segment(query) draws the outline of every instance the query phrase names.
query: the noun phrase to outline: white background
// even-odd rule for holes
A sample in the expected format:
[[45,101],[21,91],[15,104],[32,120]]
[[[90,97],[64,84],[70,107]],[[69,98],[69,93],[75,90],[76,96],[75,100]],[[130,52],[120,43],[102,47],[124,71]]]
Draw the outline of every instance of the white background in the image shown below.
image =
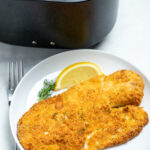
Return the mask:
[[[103,51],[114,54],[123,58],[134,64],[136,66],[150,79],[150,39],[150,0],[120,0],[119,10],[118,14],[118,18],[115,26],[109,35],[105,39],[102,43],[92,48]],[[17,46],[8,45],[0,42],[0,143],[1,149],[6,150],[14,150],[13,144],[13,140],[11,136],[8,119],[8,113],[9,109],[7,103],[7,93],[8,69],[8,61],[13,60],[20,59],[24,59],[25,72],[29,70],[33,66],[45,58],[57,53],[64,51],[64,50],[33,48],[29,48]]]

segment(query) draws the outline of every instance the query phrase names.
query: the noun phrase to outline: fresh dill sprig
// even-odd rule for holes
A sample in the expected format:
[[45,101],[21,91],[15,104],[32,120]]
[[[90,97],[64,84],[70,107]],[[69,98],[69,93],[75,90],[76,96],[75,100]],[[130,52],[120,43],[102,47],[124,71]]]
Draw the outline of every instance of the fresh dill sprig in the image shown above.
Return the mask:
[[53,91],[55,86],[55,82],[53,81],[48,81],[46,78],[43,83],[43,88],[39,91],[38,96],[38,101],[40,101],[49,98],[47,97],[51,97],[52,93],[52,91]]

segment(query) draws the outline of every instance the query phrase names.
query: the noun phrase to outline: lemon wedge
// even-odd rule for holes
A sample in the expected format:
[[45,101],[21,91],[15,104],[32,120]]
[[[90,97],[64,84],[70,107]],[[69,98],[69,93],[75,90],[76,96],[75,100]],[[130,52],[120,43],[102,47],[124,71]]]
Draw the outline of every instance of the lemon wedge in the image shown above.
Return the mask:
[[79,62],[81,63],[76,63],[71,65],[67,67],[61,72],[57,78],[54,90],[56,91],[59,90],[66,88],[72,87],[73,86],[85,80],[87,80],[97,75],[102,75],[103,73],[99,67],[95,64],[90,62]]

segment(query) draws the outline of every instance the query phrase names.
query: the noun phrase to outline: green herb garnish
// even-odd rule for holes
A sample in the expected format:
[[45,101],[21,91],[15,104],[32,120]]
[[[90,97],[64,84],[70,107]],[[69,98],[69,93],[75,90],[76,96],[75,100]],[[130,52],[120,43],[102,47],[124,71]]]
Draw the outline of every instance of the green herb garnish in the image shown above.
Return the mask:
[[46,79],[45,81],[44,79],[43,88],[39,91],[38,96],[38,101],[40,101],[49,98],[47,97],[51,97],[52,93],[52,91],[53,91],[55,86],[55,82],[53,81],[49,81]]

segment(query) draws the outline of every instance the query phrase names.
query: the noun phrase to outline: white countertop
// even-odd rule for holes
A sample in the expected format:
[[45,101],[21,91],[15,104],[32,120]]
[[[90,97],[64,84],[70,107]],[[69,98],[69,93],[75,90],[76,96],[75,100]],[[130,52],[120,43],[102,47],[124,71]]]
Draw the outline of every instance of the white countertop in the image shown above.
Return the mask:
[[[150,0],[120,0],[120,3],[118,17],[116,24],[111,33],[107,36],[103,42],[97,45],[93,48],[98,50],[108,52],[123,58],[127,60],[139,68],[150,80],[150,68],[149,70],[150,62]],[[10,150],[14,149],[13,145],[13,140],[11,134],[8,130],[9,125],[8,118],[8,111],[9,111],[7,103],[7,90],[6,92],[7,87],[8,75],[7,63],[9,60],[24,59],[25,72],[29,70],[33,66],[45,58],[60,52],[64,51],[66,50],[54,49],[31,48],[16,46],[8,45],[0,42],[0,100],[0,109],[4,111],[0,115],[0,146],[4,145],[3,150]]]

